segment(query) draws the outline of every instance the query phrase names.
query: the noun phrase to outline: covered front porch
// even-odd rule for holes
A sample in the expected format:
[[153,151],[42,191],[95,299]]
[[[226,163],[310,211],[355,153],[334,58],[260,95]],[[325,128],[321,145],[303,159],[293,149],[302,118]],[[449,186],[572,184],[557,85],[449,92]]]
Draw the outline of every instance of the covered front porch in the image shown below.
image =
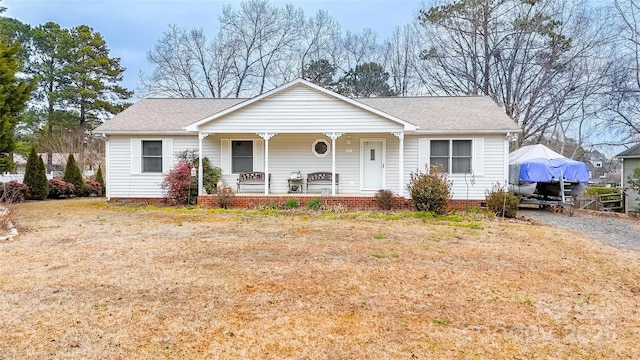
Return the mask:
[[[388,189],[404,196],[404,134],[418,129],[415,125],[362,103],[335,93],[303,80],[298,80],[209,116],[187,126],[184,130],[198,135],[199,158],[208,157],[212,165],[221,167],[223,179],[229,187],[235,188],[239,173],[247,172],[263,172],[271,181],[265,181],[260,192],[264,197],[273,194],[288,194],[288,180],[293,172],[300,173],[303,178],[310,173],[322,172],[331,173],[330,196],[345,194],[372,195],[380,189]],[[198,170],[198,177],[202,185],[202,169]],[[201,186],[198,194],[205,195]],[[316,188],[317,193],[322,193],[322,188]],[[339,184],[332,181],[339,179]]]
[[[231,190],[238,196],[302,195],[301,199],[320,196],[338,196],[357,197],[360,202],[362,197],[372,197],[379,189],[388,189],[402,196],[406,195],[406,177],[404,165],[404,131],[395,132],[363,132],[281,133],[271,132],[249,133],[220,133],[198,132],[199,163],[203,163],[203,158],[207,157],[211,165],[220,167],[222,171],[222,179]],[[238,181],[240,174],[248,172],[262,172],[269,181],[260,180],[245,184]],[[325,173],[327,181],[312,181],[308,174]],[[198,183],[203,184],[203,168],[198,168]],[[198,192],[199,196],[207,196],[201,185]]]

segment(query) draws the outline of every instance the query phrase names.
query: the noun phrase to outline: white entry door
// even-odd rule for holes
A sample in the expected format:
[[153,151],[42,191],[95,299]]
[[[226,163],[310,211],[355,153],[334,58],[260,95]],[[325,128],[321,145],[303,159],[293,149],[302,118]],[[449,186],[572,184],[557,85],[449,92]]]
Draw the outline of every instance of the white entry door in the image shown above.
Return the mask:
[[374,190],[376,191],[384,188],[384,168],[385,164],[384,141],[380,140],[364,140],[362,144],[362,190]]

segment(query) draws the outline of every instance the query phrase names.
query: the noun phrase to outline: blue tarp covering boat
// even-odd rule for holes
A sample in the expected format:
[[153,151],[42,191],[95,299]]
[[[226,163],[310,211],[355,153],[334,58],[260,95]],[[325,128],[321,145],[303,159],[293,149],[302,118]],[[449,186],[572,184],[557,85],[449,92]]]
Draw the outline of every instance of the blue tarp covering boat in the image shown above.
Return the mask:
[[538,144],[523,147],[511,153],[509,157],[509,186],[519,195],[525,197],[535,197],[547,199],[551,197],[562,199],[563,204],[566,196],[576,196],[584,190],[585,185],[589,179],[589,170],[586,164],[578,161],[567,158],[542,145]]
[[528,182],[545,182],[556,181],[563,177],[566,180],[587,183],[589,179],[589,170],[585,163],[566,158],[547,159],[543,158],[536,158],[520,163],[519,179]]

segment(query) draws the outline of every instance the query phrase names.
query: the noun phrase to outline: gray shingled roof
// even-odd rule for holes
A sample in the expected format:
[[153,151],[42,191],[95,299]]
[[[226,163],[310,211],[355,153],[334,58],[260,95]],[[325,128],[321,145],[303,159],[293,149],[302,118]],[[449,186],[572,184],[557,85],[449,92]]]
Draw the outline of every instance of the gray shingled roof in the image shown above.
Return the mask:
[[199,120],[238,104],[247,99],[221,99],[203,98],[195,99],[151,98],[141,100],[126,109],[94,130],[97,133],[117,133],[140,132],[159,133],[184,132],[184,127]]
[[640,157],[640,144],[638,144],[616,155],[616,157],[622,158],[625,157]]
[[[521,129],[488,97],[405,97],[383,98],[360,98],[355,100],[383,112],[418,126],[420,132],[509,131],[517,131]],[[163,99],[142,99],[96,129],[95,133],[181,133],[186,126],[238,104],[247,99]]]
[[519,126],[504,113],[490,97],[476,96],[467,96],[463,97],[400,97],[378,98],[359,98],[355,100],[419,126],[418,131],[436,132],[440,131],[445,132],[449,131],[456,132],[468,130],[478,131],[491,130],[520,131]]

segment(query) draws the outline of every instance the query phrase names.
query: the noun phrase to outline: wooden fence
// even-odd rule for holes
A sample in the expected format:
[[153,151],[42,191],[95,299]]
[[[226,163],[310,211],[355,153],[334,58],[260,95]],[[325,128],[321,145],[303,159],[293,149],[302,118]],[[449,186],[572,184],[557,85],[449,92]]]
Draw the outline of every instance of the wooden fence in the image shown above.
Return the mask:
[[599,194],[591,195],[581,195],[575,199],[575,207],[582,209],[586,209],[599,211],[620,212],[624,212],[624,195],[623,191],[618,193]]

